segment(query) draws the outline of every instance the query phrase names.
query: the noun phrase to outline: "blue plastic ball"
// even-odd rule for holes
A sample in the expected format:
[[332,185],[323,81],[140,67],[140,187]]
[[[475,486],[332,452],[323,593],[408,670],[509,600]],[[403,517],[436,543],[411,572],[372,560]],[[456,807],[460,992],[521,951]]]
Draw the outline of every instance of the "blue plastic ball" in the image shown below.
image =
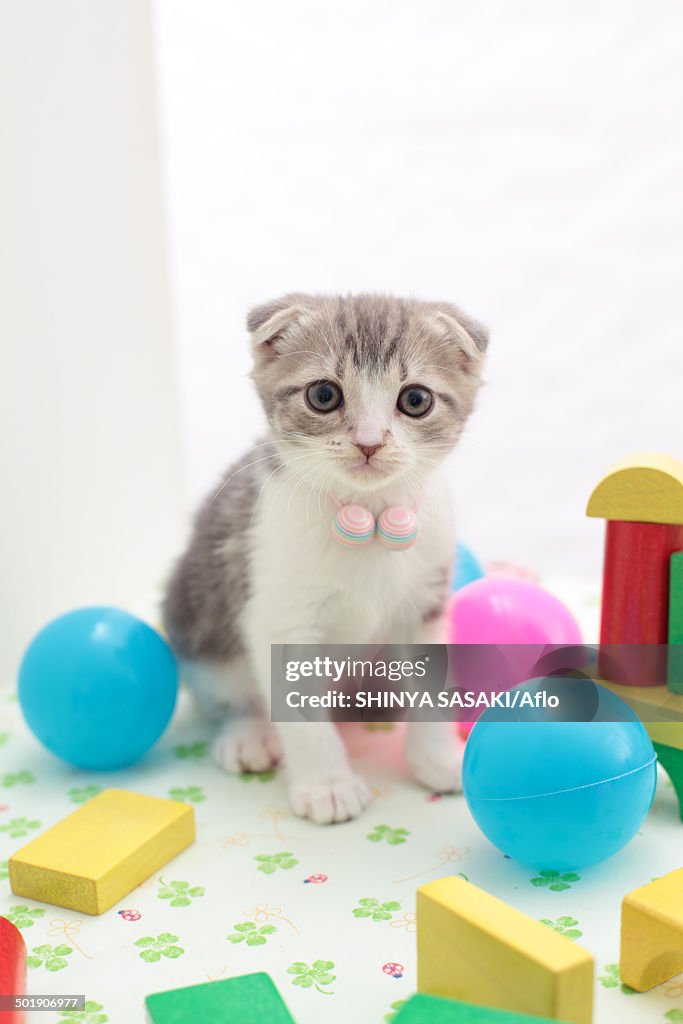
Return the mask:
[[483,578],[486,574],[480,562],[469,548],[465,545],[459,542],[456,544],[455,561],[455,571],[452,586],[452,591],[455,592],[470,583],[478,579]]
[[555,693],[564,693],[571,699],[570,687],[576,687],[591,706],[587,709],[593,720],[561,722],[562,702],[558,712],[541,711],[512,715],[487,708],[474,727],[467,742],[463,768],[463,790],[472,815],[485,836],[505,854],[529,867],[562,871],[586,867],[614,855],[638,832],[651,806],[656,788],[656,754],[645,728],[632,710],[609,690],[594,683],[555,679],[533,681],[514,688],[534,693],[551,684]]
[[171,650],[162,637],[145,623],[127,612],[112,607],[88,607],[64,614],[47,624],[35,637],[26,651],[19,672],[18,695],[23,714],[32,732],[55,755],[80,768],[102,770],[123,768],[139,760],[159,738],[170,721],[175,705],[178,687],[177,667]]

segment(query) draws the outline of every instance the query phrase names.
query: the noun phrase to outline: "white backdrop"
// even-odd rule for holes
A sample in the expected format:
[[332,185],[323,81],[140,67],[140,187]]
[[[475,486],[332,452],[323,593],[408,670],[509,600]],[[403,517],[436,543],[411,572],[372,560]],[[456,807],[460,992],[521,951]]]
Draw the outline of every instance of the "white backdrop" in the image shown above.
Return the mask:
[[119,604],[132,608],[156,589],[182,536],[184,503],[164,232],[150,4],[139,0],[24,0],[0,4],[0,467],[0,681],[13,674],[30,636],[51,617],[82,604]]
[[462,536],[484,556],[513,558],[552,574],[598,574],[602,530],[583,516],[587,495],[605,468],[628,451],[654,447],[682,456],[683,292],[683,59],[683,8],[677,0],[465,2],[461,0],[347,0],[335,7],[310,0],[164,1],[156,6],[166,175],[187,459],[194,499],[211,486],[222,467],[257,436],[261,421],[254,394],[245,383],[248,363],[243,319],[247,306],[287,290],[384,290],[452,300],[486,321],[493,330],[488,387],[452,468]]

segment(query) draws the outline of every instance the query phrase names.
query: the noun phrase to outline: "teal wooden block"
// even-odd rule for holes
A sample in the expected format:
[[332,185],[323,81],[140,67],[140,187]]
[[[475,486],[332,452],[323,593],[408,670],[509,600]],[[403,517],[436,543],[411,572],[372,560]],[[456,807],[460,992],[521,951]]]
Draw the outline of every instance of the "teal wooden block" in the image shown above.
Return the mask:
[[429,995],[419,994],[409,999],[393,1020],[391,1024],[558,1024],[558,1022],[534,1016],[484,1007]]
[[147,1011],[152,1024],[191,1024],[230,1021],[241,1024],[295,1024],[293,1019],[272,980],[266,973],[253,973],[223,980],[152,994],[146,998]]
[[670,567],[669,612],[668,641],[668,656],[667,679],[668,687],[672,692],[683,694],[683,552],[677,552],[671,556]]

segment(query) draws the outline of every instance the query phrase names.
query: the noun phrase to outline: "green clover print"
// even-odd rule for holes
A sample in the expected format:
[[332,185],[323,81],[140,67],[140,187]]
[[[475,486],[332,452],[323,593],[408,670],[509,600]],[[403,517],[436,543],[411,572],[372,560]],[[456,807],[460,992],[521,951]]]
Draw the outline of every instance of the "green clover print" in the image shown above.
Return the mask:
[[149,963],[159,962],[162,957],[173,959],[177,958],[184,954],[186,950],[174,944],[179,941],[179,937],[170,933],[161,933],[156,938],[149,936],[141,938],[135,942],[135,946],[142,947],[142,951],[139,955],[142,960]]
[[574,918],[566,916],[561,916],[555,921],[548,919],[541,919],[541,922],[559,933],[564,935],[571,940],[575,940],[582,936],[583,933],[574,927],[580,923]]
[[289,870],[299,863],[292,853],[283,851],[272,855],[258,855],[253,858],[259,863],[258,870],[269,875],[275,873],[278,869]]
[[245,941],[247,946],[254,946],[266,944],[267,936],[277,932],[277,927],[272,925],[265,925],[257,929],[256,922],[249,921],[240,923],[232,925],[235,931],[226,937],[232,943],[240,943]]
[[179,745],[174,748],[174,753],[177,758],[185,760],[201,760],[207,755],[208,745],[205,741],[191,743],[187,745]]
[[9,877],[8,861],[4,860],[0,862],[0,881],[5,880]]
[[295,962],[286,969],[288,973],[296,976],[292,979],[292,984],[305,988],[315,987],[316,990],[326,995],[335,994],[320,987],[330,985],[337,977],[329,972],[336,966],[333,961],[315,960],[310,968],[305,962]]
[[170,900],[170,907],[185,907],[191,905],[193,899],[201,897],[205,895],[205,889],[199,886],[191,887],[189,883],[185,881],[172,881],[167,883],[160,877],[160,889],[157,895],[159,899]]
[[71,1024],[71,1022],[81,1022],[81,1024],[107,1024],[109,1018],[106,1014],[101,1012],[103,1008],[102,1004],[91,1000],[87,1000],[84,1005],[84,1010],[61,1010],[62,1019],[56,1024]]
[[68,966],[67,957],[74,951],[71,947],[62,944],[55,947],[48,945],[41,945],[32,949],[34,955],[27,957],[27,965],[32,968],[37,968],[44,965],[49,972],[56,972]]
[[25,770],[4,774],[0,779],[0,784],[4,787],[11,787],[22,784],[30,784],[35,783],[36,779],[32,771]]
[[[90,785],[82,787],[74,787],[68,790],[69,799],[74,803],[79,804],[83,804],[102,791],[102,787],[95,785]],[[82,1011],[73,1011],[77,1013]]]
[[12,907],[3,916],[18,928],[21,929],[32,926],[36,920],[44,916],[45,912],[44,908],[36,908],[30,909],[26,906],[22,905]]
[[605,974],[598,977],[599,983],[605,988],[615,988],[619,987],[622,993],[626,995],[636,994],[635,990],[621,982],[618,964],[607,964],[604,969]]
[[668,1021],[675,1022],[683,1022],[683,1009],[674,1008],[668,1011],[664,1015],[664,1019]]
[[9,741],[10,737],[10,732],[0,732],[0,747],[5,745]]
[[390,1004],[390,1009],[384,1017],[384,1021],[388,1024],[395,1019],[399,1011],[407,1002],[406,998],[401,1000],[395,1001]]
[[367,835],[367,839],[374,842],[380,842],[384,840],[390,845],[398,845],[406,842],[410,832],[404,828],[392,828],[386,824],[381,824],[374,827],[373,831]]
[[242,773],[238,776],[241,781],[248,782],[253,780],[257,780],[261,783],[265,783],[270,781],[275,778],[277,773],[275,768],[270,770],[259,772],[246,772]]
[[28,835],[29,831],[37,829],[41,826],[40,820],[30,820],[23,817],[13,819],[0,826],[0,833],[7,832],[11,838],[18,838]]
[[539,877],[535,877],[530,880],[532,885],[536,887],[548,887],[550,891],[557,892],[566,890],[571,888],[571,884],[580,880],[581,876],[573,872],[569,872],[561,873],[555,870],[548,870],[539,872]]
[[370,917],[374,921],[386,921],[391,919],[394,912],[400,909],[400,902],[394,901],[382,902],[373,898],[366,898],[358,900],[359,906],[352,911],[353,915],[358,918],[366,918]]
[[204,791],[201,787],[193,785],[184,788],[176,787],[169,790],[169,794],[172,799],[178,801],[196,803],[204,801],[206,798]]

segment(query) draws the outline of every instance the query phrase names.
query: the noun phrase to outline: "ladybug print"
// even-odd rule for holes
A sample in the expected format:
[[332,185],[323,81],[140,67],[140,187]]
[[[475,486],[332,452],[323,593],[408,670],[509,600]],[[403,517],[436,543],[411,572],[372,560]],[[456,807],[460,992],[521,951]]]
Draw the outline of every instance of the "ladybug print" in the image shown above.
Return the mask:
[[134,922],[140,920],[142,916],[138,910],[130,909],[122,910],[117,913],[125,920],[130,922]]
[[328,880],[328,876],[324,874],[320,873],[314,873],[304,880],[304,884],[320,884],[325,882]]
[[403,978],[404,966],[401,964],[393,962],[388,962],[383,965],[382,972],[397,979]]

